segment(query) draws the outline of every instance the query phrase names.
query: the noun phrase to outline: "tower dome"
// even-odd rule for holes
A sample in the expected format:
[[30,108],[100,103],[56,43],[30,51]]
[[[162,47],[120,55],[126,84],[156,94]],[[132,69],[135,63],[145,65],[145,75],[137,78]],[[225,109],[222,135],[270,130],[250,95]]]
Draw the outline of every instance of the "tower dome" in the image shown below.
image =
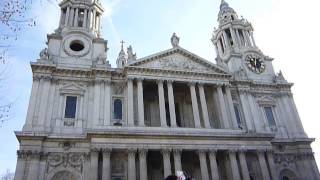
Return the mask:
[[221,24],[224,24],[238,19],[237,13],[236,13],[234,9],[230,7],[228,3],[224,0],[222,0],[220,6],[220,10],[218,16],[218,20],[221,26]]

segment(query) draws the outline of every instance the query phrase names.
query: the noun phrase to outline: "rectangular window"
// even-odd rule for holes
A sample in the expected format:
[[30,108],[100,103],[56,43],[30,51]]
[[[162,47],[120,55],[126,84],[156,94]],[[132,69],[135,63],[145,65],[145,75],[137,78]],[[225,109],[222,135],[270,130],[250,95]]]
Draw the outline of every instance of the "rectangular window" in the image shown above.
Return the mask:
[[122,120],[122,100],[120,99],[114,99],[113,104],[113,109],[114,107],[113,112],[113,116],[115,120]]
[[272,107],[264,107],[264,109],[266,116],[268,122],[270,126],[276,126],[276,125],[272,109]]
[[237,122],[239,128],[242,129],[241,123],[242,125],[241,120],[241,116],[238,104],[234,104],[234,108]]
[[77,98],[76,96],[67,96],[66,99],[65,114],[65,118],[72,118],[74,119],[76,114],[76,110]]

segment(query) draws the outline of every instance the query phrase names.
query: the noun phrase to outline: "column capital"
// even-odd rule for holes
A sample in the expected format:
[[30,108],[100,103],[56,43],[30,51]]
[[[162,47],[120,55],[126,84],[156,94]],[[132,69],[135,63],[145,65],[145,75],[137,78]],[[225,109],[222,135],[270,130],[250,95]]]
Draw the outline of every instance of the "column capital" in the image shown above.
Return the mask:
[[138,148],[139,155],[140,155],[144,157],[147,155],[148,149],[144,148],[140,148],[139,150]]
[[197,83],[195,81],[191,81],[187,83],[190,87],[193,86],[195,86]]
[[158,79],[156,79],[157,84],[158,84],[162,83],[163,85],[164,79],[160,78]]
[[170,79],[168,80],[167,81],[168,84],[173,84],[174,80]]
[[103,154],[109,155],[108,154],[110,155],[112,151],[112,148],[102,148],[101,150]]
[[129,81],[132,81],[136,78],[132,77],[127,77],[128,82]]
[[171,153],[172,149],[168,148],[164,148],[160,150],[162,154],[166,154]]
[[240,151],[237,149],[230,149],[226,151],[229,153],[227,154],[234,154]]
[[142,77],[138,77],[136,78],[138,82],[141,82],[145,80],[146,79]]
[[197,83],[199,87],[202,87],[207,83],[203,82],[199,82]]
[[127,151],[128,154],[135,154],[137,151],[137,149],[135,148],[128,148]]
[[218,151],[218,149],[210,149],[208,150],[209,154],[216,154]]
[[180,155],[182,153],[182,149],[178,149],[176,148],[172,150],[175,155]]
[[206,149],[200,149],[198,150],[197,151],[198,155],[203,154],[204,154],[209,151]]

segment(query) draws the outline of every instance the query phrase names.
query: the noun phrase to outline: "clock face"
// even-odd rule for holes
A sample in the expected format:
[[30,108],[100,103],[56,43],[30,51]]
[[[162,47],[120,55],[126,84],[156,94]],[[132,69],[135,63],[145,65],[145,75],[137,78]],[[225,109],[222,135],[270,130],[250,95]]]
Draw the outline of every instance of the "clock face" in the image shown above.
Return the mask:
[[245,60],[247,65],[250,70],[256,73],[257,73],[261,74],[260,73],[264,72],[266,66],[264,62],[260,56],[255,54],[250,54],[246,56]]

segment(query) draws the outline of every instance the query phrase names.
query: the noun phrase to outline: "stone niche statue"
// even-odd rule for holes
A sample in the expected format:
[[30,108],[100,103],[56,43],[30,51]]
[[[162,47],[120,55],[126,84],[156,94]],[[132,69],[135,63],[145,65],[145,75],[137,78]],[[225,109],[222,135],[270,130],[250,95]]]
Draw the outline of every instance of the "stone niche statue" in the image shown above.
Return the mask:
[[175,34],[177,33],[173,33],[172,37],[171,38],[171,43],[173,47],[175,47],[179,46],[179,42],[180,38]]
[[136,60],[136,52],[134,55],[133,50],[131,44],[127,49],[128,62],[132,62]]
[[49,60],[49,56],[48,49],[46,48],[44,48],[40,53],[39,55],[41,60]]

